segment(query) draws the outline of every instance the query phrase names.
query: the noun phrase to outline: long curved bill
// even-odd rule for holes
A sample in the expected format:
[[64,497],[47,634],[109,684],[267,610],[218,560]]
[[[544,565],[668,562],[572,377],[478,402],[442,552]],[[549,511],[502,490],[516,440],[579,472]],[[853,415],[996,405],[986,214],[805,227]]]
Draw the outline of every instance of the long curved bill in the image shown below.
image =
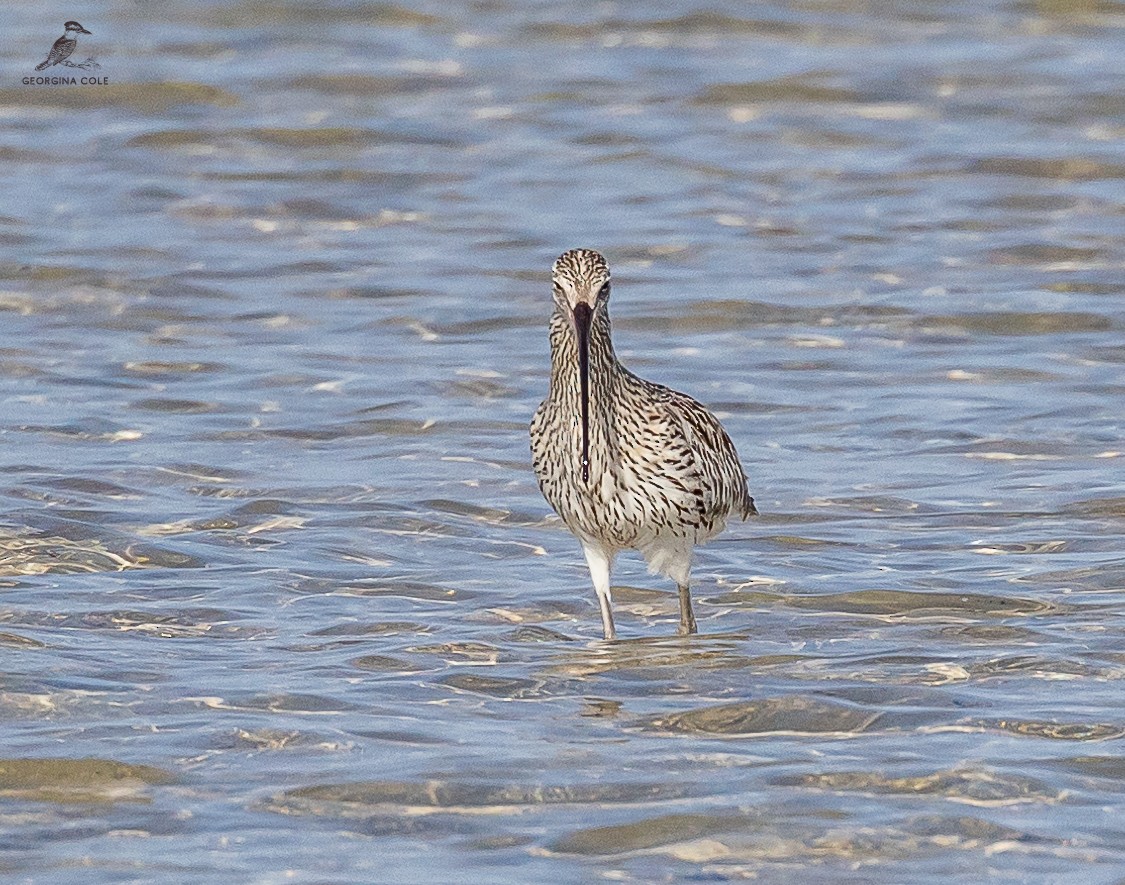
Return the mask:
[[588,304],[578,303],[573,310],[574,325],[577,338],[580,386],[580,414],[582,437],[581,461],[582,469],[582,479],[584,483],[589,483],[589,339],[592,320],[592,309]]

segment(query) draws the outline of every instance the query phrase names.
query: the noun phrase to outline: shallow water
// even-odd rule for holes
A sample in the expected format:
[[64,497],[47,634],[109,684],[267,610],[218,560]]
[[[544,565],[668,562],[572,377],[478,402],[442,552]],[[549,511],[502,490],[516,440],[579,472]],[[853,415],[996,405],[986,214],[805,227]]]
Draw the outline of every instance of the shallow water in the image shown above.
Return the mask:
[[[1123,377],[1124,172],[1120,2],[796,3],[494,3],[184,4],[143,17],[126,5],[81,16],[107,86],[22,86],[58,33],[34,5],[6,10],[0,155],[0,496],[0,869],[20,881],[348,882],[737,880],[890,883],[958,878],[1091,883],[1125,878]],[[690,392],[718,411],[740,450],[761,515],[702,549],[694,575],[700,637],[677,639],[675,590],[626,556],[615,574],[620,643],[605,644],[579,549],[539,496],[529,465],[525,424],[546,390],[550,261],[579,244],[603,249],[614,267],[617,351],[635,372]]]

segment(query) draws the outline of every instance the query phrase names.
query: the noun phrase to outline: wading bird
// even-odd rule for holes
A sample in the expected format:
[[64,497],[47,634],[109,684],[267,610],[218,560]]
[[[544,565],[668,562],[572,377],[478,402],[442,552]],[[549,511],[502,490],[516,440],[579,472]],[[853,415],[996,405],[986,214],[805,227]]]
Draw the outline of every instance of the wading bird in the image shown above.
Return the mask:
[[537,409],[530,427],[533,466],[543,495],[582,545],[600,606],[605,639],[615,639],[609,576],[618,552],[637,549],[647,560],[650,572],[663,574],[677,583],[680,607],[679,634],[697,633],[688,584],[694,548],[722,531],[732,513],[744,518],[757,512],[734,445],[718,420],[700,403],[684,394],[640,378],[622,366],[614,353],[609,315],[610,273],[604,257],[594,250],[573,249],[560,256],[553,265],[553,310],[549,327],[552,361],[548,396]]

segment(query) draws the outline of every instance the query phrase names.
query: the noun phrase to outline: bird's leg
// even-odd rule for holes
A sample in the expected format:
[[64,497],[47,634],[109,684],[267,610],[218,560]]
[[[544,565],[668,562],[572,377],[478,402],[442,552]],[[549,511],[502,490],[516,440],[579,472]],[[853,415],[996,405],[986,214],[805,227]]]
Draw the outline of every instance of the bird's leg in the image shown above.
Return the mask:
[[604,638],[606,640],[614,640],[616,636],[610,598],[608,594],[598,594],[600,604]]
[[583,544],[583,548],[600,606],[604,636],[605,640],[614,640],[616,636],[611,605],[610,584],[610,571],[612,566],[613,556],[606,554],[601,548]]
[[678,632],[679,635],[691,635],[698,633],[695,617],[693,612],[690,591],[687,584],[678,584],[678,590],[680,609],[680,622]]

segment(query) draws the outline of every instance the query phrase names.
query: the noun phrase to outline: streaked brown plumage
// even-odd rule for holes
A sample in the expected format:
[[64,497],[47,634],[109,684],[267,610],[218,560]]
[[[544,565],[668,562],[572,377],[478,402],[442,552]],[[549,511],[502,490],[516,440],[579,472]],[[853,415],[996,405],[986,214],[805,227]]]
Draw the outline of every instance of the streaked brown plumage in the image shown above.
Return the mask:
[[680,634],[697,632],[688,586],[694,547],[722,531],[731,513],[745,518],[756,512],[735,447],[717,419],[703,405],[686,395],[640,378],[623,367],[614,354],[608,310],[610,274],[604,258],[593,250],[575,249],[560,255],[553,267],[554,307],[550,322],[552,364],[549,394],[537,410],[530,427],[533,464],[543,495],[582,544],[600,605],[605,639],[615,638],[610,595],[610,571],[617,553],[631,548],[644,554],[650,570],[675,580],[680,594]]

